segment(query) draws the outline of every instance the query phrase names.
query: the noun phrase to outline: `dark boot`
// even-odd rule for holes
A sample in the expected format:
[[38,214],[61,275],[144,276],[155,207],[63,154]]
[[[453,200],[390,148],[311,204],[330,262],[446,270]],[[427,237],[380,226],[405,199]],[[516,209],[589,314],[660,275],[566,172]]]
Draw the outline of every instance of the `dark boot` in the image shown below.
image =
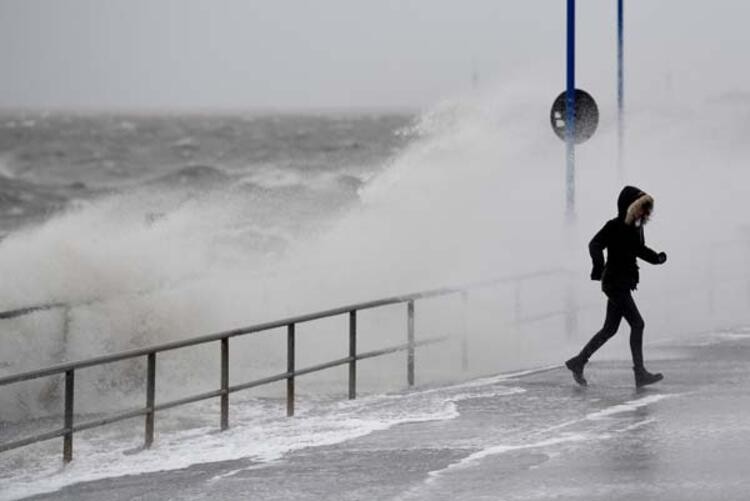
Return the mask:
[[633,367],[635,378],[635,384],[638,388],[658,382],[663,379],[663,375],[660,373],[650,373],[643,367]]
[[565,362],[566,367],[573,373],[573,377],[576,383],[582,386],[587,386],[587,382],[583,374],[583,370],[585,365],[587,361],[579,355],[570,359]]

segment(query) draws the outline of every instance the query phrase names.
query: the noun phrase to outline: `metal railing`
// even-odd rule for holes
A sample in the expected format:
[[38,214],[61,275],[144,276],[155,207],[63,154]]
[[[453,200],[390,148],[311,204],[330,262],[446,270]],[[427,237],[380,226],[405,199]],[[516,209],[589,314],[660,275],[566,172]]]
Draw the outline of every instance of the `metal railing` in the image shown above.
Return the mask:
[[[445,341],[447,336],[431,338],[415,341],[415,302],[422,299],[459,294],[466,312],[470,290],[511,283],[515,285],[514,312],[508,325],[521,325],[559,317],[565,317],[566,330],[574,331],[578,313],[591,307],[600,308],[600,304],[585,305],[572,303],[566,304],[563,309],[524,316],[521,310],[521,287],[524,282],[538,278],[569,275],[571,271],[552,269],[524,274],[520,274],[454,287],[442,288],[351,305],[194,338],[73,362],[60,364],[33,371],[0,377],[0,387],[24,381],[65,374],[64,395],[64,423],[62,428],[0,445],[0,452],[6,451],[63,436],[63,461],[71,462],[73,455],[73,433],[140,416],[145,416],[145,449],[154,443],[155,412],[213,398],[220,398],[220,427],[223,431],[229,427],[229,394],[286,379],[286,411],[288,416],[294,416],[295,384],[296,377],[348,364],[348,398],[357,398],[357,361],[407,351],[407,384],[412,387],[415,383],[415,348]],[[110,415],[100,419],[79,423],[74,422],[75,371],[81,369],[140,357],[146,357],[146,406]],[[156,403],[156,370],[157,354],[213,342],[220,342],[220,389],[167,402]],[[287,365],[286,372],[241,384],[229,386],[229,339],[282,327],[287,329]],[[349,315],[349,351],[347,357],[300,369],[296,367],[295,331],[298,324],[340,315]],[[405,303],[407,307],[407,342],[400,345],[361,353],[357,353],[357,313],[364,310]],[[79,304],[51,303],[0,312],[0,320],[13,319],[43,311],[57,309],[66,310],[64,340],[67,336],[70,311],[80,305],[91,305],[96,301],[87,301]],[[462,368],[468,369],[468,331],[465,321],[460,339]],[[708,297],[709,305],[713,306],[715,293],[715,277],[709,278]],[[715,244],[710,247],[748,245],[748,240]],[[714,269],[711,262],[708,269]]]
[[69,306],[64,303],[49,303],[51,304],[46,304],[21,308],[0,312],[0,319],[11,319],[20,317],[41,311],[50,310],[60,308],[66,308]]
[[[502,284],[515,283],[518,292],[521,283],[531,279],[568,274],[565,270],[556,269],[516,275],[454,287],[436,289],[344,306],[337,308],[183,340],[53,366],[0,378],[0,387],[26,381],[65,373],[63,428],[43,433],[0,445],[1,452],[63,436],[63,461],[68,464],[73,458],[73,433],[145,415],[145,434],[144,447],[149,448],[154,441],[155,412],[213,398],[220,398],[220,428],[225,431],[229,425],[229,394],[286,379],[287,415],[294,416],[295,390],[295,378],[304,375],[348,364],[348,399],[356,398],[358,361],[403,351],[407,352],[407,384],[412,387],[415,383],[415,348],[445,341],[447,336],[429,338],[417,341],[415,337],[415,300],[461,294],[464,308],[468,301],[468,291]],[[75,374],[77,370],[146,356],[146,406],[81,423],[74,423]],[[156,403],[156,372],[157,354],[217,341],[220,346],[220,387],[216,390],[162,403]],[[229,386],[229,339],[284,327],[287,331],[287,367],[285,372],[260,379]],[[340,315],[349,315],[349,353],[347,357],[300,369],[296,367],[295,331],[298,324]],[[362,353],[357,353],[357,313],[364,310],[405,303],[407,307],[407,343]],[[56,303],[13,310],[0,314],[0,319],[17,317],[38,311],[61,307],[70,308],[70,305]],[[465,369],[468,364],[468,341],[465,327],[461,338],[462,365]],[[566,312],[553,312],[552,317]]]

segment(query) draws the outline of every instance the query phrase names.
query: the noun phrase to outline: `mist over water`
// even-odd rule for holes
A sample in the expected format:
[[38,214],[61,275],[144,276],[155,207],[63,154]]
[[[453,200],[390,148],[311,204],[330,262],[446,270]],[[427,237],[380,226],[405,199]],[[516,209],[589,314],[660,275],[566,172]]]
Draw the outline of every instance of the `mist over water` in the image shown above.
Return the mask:
[[[468,316],[472,375],[558,362],[598,328],[605,305],[597,284],[588,280],[587,240],[616,212],[615,201],[621,186],[616,174],[616,133],[613,112],[605,110],[597,136],[577,150],[577,224],[568,227],[564,217],[564,147],[548,128],[548,89],[519,83],[440,103],[415,119],[393,117],[296,119],[286,117],[268,118],[268,126],[246,129],[237,119],[176,133],[169,128],[189,127],[175,119],[158,123],[113,121],[111,139],[91,139],[91,145],[117,143],[117,134],[140,134],[158,139],[140,140],[115,163],[99,154],[99,163],[111,166],[109,175],[92,168],[75,171],[85,193],[41,221],[35,215],[0,242],[0,302],[5,309],[61,301],[73,306],[3,323],[2,371],[7,374],[72,360],[189,337],[381,297],[545,269],[565,268],[573,274],[502,286],[471,295]],[[747,235],[747,145],[742,139],[750,104],[741,96],[719,96],[701,103],[697,110],[655,105],[628,114],[626,180],[656,197],[656,212],[646,231],[648,245],[669,254],[669,263],[660,269],[642,265],[642,283],[637,298],[647,323],[646,341],[748,320],[743,309],[748,293],[747,245],[731,243]],[[218,347],[208,346],[168,354],[158,370],[164,397],[190,390],[213,389],[218,371]],[[81,409],[95,411],[121,402],[121,391],[138,402],[142,395],[142,362],[84,371]],[[284,337],[274,332],[235,342],[232,377],[236,383],[284,371]],[[301,326],[300,366],[346,356],[344,317]],[[417,303],[417,336],[459,334],[466,321],[457,297]],[[361,314],[361,346],[373,349],[405,341],[405,313],[396,307]],[[31,384],[2,395],[4,419],[55,411],[58,401],[44,385]],[[462,377],[455,342],[423,351],[418,370],[427,382]],[[9,179],[59,188],[54,179],[69,179],[62,171],[37,160],[5,164]],[[508,327],[515,315],[527,316],[566,309],[571,293],[581,310],[574,332],[567,332],[563,316],[522,326]],[[400,357],[380,361],[362,383],[377,388],[403,384]],[[310,391],[333,391],[344,373],[334,371],[310,378]],[[623,357],[628,354],[620,335],[603,353]],[[277,151],[261,162],[248,144]],[[724,298],[709,305],[713,293]],[[169,145],[163,154],[158,137]],[[60,339],[67,323],[68,340]]]
[[[0,108],[60,110],[52,113],[0,111],[0,311],[54,302],[68,305],[0,321],[0,376],[415,291],[550,270],[548,274],[458,294],[416,301],[416,339],[447,335],[447,342],[416,349],[416,387],[407,387],[405,352],[357,362],[357,400],[347,400],[347,366],[296,377],[295,418],[286,419],[285,381],[230,394],[229,429],[220,434],[218,398],[157,412],[154,447],[143,450],[143,417],[75,433],[75,461],[61,468],[59,438],[0,453],[0,500],[51,492],[78,483],[134,474],[134,484],[154,479],[143,473],[163,471],[168,493],[187,467],[221,473],[198,488],[202,493],[243,478],[242,471],[281,463],[281,478],[295,468],[294,452],[307,447],[313,470],[342,466],[321,447],[340,445],[347,468],[364,457],[363,470],[380,478],[369,452],[388,452],[389,471],[426,465],[445,452],[456,459],[429,471],[416,496],[466,490],[453,474],[464,471],[482,483],[496,454],[522,449],[554,459],[559,450],[550,444],[590,446],[602,437],[643,426],[642,440],[604,443],[606,462],[634,452],[661,476],[664,459],[675,458],[695,419],[676,409],[697,408],[696,391],[738,379],[733,366],[719,368],[710,350],[697,359],[713,376],[686,391],[700,376],[667,359],[691,347],[747,338],[750,321],[749,121],[750,77],[746,60],[747,2],[625,2],[625,171],[617,174],[616,2],[578,1],[576,82],[600,104],[599,131],[576,151],[576,219],[571,225],[565,218],[565,146],[549,128],[549,107],[564,87],[565,3],[451,2],[225,2],[207,11],[205,2],[104,1],[1,3],[0,58],[11,69],[0,82]],[[602,326],[606,298],[590,279],[589,240],[616,211],[616,197],[625,183],[654,195],[656,211],[645,230],[647,245],[670,256],[664,267],[641,263],[641,282],[634,296],[645,320],[645,366],[666,376],[652,396],[632,395],[627,325],[595,356],[589,392],[581,398],[562,365]],[[147,367],[144,357],[75,371],[75,424],[144,406]],[[61,428],[63,410],[62,375],[0,387],[0,445]],[[221,383],[219,342],[157,355],[156,404],[217,390]],[[230,386],[287,372],[286,330],[276,330],[230,339]],[[296,325],[296,368],[348,357],[348,317],[342,316]],[[358,353],[404,344],[407,339],[407,308],[402,304],[357,313]],[[718,431],[742,434],[728,419],[735,414],[717,406],[697,431],[705,440]],[[506,372],[552,366],[540,379],[515,379]],[[651,405],[662,397],[692,403],[666,412]],[[420,112],[356,112],[405,106],[427,106]],[[684,481],[683,461],[668,461],[677,481]],[[532,473],[529,493],[548,495]],[[130,110],[122,114],[84,111],[98,109]],[[224,111],[175,113],[168,109]],[[273,467],[258,476],[272,478]]]
[[[546,88],[512,84],[441,103],[417,117],[316,117],[301,128],[297,118],[269,118],[288,144],[261,162],[247,160],[252,148],[238,138],[255,131],[231,119],[222,146],[202,146],[217,133],[172,131],[165,154],[157,140],[135,140],[131,148],[145,156],[140,165],[126,154],[116,174],[74,169],[84,185],[68,186],[53,162],[23,162],[23,151],[7,156],[3,174],[16,197],[6,198],[5,238],[0,243],[1,309],[58,301],[71,306],[1,322],[0,374],[11,374],[52,364],[166,342],[377,298],[541,270],[566,272],[469,292],[466,310],[459,295],[416,302],[416,337],[450,335],[449,342],[417,350],[417,391],[405,393],[405,361],[403,353],[358,363],[358,401],[346,402],[346,370],[339,368],[297,378],[297,419],[284,421],[281,383],[233,395],[231,436],[215,435],[218,408],[214,400],[159,413],[157,447],[132,455],[141,438],[141,423],[125,422],[76,435],[77,460],[61,473],[56,440],[4,454],[0,473],[11,497],[51,491],[71,483],[133,473],[182,468],[195,463],[246,458],[265,464],[303,446],[334,444],[405,423],[456,419],[458,401],[500,394],[522,399],[524,390],[481,375],[561,363],[600,327],[606,302],[589,273],[588,239],[616,212],[616,198],[622,186],[616,173],[616,121],[605,107],[597,136],[577,149],[577,223],[568,225],[564,215],[564,146],[548,128]],[[653,104],[628,114],[625,182],[638,186],[656,197],[655,212],[645,231],[648,245],[670,256],[664,267],[641,266],[641,283],[635,296],[646,321],[646,361],[649,365],[650,343],[749,323],[750,280],[747,209],[750,187],[745,167],[749,147],[743,139],[750,105],[742,96],[726,96],[703,101],[696,109]],[[143,405],[146,367],[143,359],[76,371],[76,414],[86,419]],[[0,391],[0,442],[59,427],[62,377],[15,384]],[[158,355],[157,403],[215,390],[219,381],[219,346],[215,343]],[[286,339],[281,329],[231,340],[230,383],[234,385],[286,371]],[[343,316],[297,326],[297,367],[304,367],[347,356],[347,317]],[[358,351],[363,352],[406,342],[406,308],[399,305],[358,314]],[[625,325],[597,359],[629,357]],[[60,198],[36,212],[34,194],[53,192]],[[461,336],[468,335],[468,371],[461,368]],[[213,156],[237,141],[246,153]],[[148,133],[160,137],[170,120]],[[147,126],[133,118],[129,132]],[[316,144],[289,154],[291,145]],[[132,178],[120,172],[129,164],[135,168]]]

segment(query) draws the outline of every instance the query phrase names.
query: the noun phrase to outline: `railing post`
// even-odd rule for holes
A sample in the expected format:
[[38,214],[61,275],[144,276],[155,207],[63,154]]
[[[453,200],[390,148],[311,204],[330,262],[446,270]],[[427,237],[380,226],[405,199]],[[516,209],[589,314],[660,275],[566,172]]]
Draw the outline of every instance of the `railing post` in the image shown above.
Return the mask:
[[578,309],[575,290],[573,282],[569,275],[566,279],[565,312],[566,310],[565,323],[565,328],[567,339],[573,339],[576,337],[578,329],[578,324],[577,311]]
[[154,409],[155,401],[156,360],[156,353],[152,352],[147,355],[147,371],[146,394],[146,406],[147,412],[145,418],[145,448],[150,448],[153,442],[154,436],[154,423],[155,413]]
[[290,417],[294,415],[295,409],[295,379],[294,375],[295,369],[295,324],[292,323],[287,326],[287,372],[289,375],[287,378],[287,416]]
[[74,401],[74,370],[68,370],[65,374],[65,400],[64,423],[64,428],[65,432],[64,436],[63,453],[63,462],[67,464],[72,461],[73,453],[73,433],[72,429],[73,425]]
[[71,310],[72,310],[70,306],[67,305],[63,307],[63,354],[68,344],[70,332],[71,322]]
[[462,370],[467,371],[469,366],[468,355],[468,292],[464,290],[461,292],[462,308],[462,322],[461,359]]
[[356,309],[349,312],[349,355],[350,359],[349,366],[349,382],[348,395],[349,399],[356,399],[356,341],[357,322]]
[[220,427],[222,431],[228,429],[229,396],[229,339],[225,337],[221,339],[221,398],[221,410]]
[[408,303],[408,317],[407,326],[408,334],[407,369],[407,380],[409,386],[414,386],[415,382],[414,366],[415,364],[415,350],[414,345],[415,341],[414,326],[414,301],[411,299]]

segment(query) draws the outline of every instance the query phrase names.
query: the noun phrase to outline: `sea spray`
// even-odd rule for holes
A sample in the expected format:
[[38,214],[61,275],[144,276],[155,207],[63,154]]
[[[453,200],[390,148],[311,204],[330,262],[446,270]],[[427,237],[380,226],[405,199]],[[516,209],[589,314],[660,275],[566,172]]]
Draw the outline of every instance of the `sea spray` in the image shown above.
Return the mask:
[[[0,296],[9,308],[47,300],[71,303],[70,336],[63,350],[59,347],[60,318],[51,316],[43,333],[32,321],[14,334],[16,344],[30,336],[50,335],[45,361],[59,355],[70,360],[193,336],[375,298],[541,269],[566,268],[580,308],[576,332],[567,332],[563,315],[519,326],[514,321],[566,309],[570,285],[559,277],[503,285],[493,290],[469,294],[468,322],[459,297],[417,303],[417,336],[470,334],[471,370],[479,373],[551,362],[596,329],[603,306],[597,287],[588,281],[586,241],[615,210],[614,129],[608,122],[579,155],[578,226],[564,225],[563,153],[544,120],[518,110],[539,108],[545,97],[541,88],[514,85],[486,95],[442,103],[414,124],[411,142],[385,162],[359,191],[358,203],[343,202],[344,211],[315,211],[319,201],[285,177],[265,187],[278,193],[242,190],[248,174],[205,192],[179,187],[137,187],[95,200],[34,227],[10,235],[0,246],[0,265],[4,281]],[[740,146],[720,153],[717,164],[697,163],[699,182],[673,183],[702,144],[703,133],[684,121],[675,124],[657,107],[631,117],[631,179],[656,197],[656,214],[648,229],[649,243],[670,253],[670,265],[661,276],[644,267],[644,316],[665,335],[705,322],[706,298],[669,293],[670,304],[656,301],[663,292],[696,281],[696,264],[707,271],[710,241],[727,236],[730,240],[743,220],[744,189],[734,159],[743,154]],[[283,372],[285,343],[277,331],[233,342],[233,376],[238,380]],[[204,347],[168,355],[158,374],[176,389],[214,387],[218,347]],[[321,362],[346,355],[346,318],[300,326],[299,354],[303,363]],[[406,322],[403,306],[361,314],[361,344],[375,348],[404,342]],[[418,357],[418,370],[427,377],[461,377],[456,342]],[[116,371],[93,377],[91,385],[105,395],[129,381],[135,392],[141,366],[136,365],[123,377]],[[389,384],[402,384],[402,359],[395,357],[376,362],[387,370],[371,370]],[[312,388],[336,388],[346,375],[339,370],[306,379]],[[717,221],[710,211],[693,210],[699,200],[722,200],[730,210]],[[747,278],[743,251],[730,250],[727,267]],[[40,360],[13,359],[4,372],[32,369]],[[682,312],[679,328],[661,320],[678,306]],[[711,109],[725,124],[732,121],[731,109]],[[724,321],[741,318],[742,310],[733,306]],[[2,352],[19,353],[18,344]],[[665,125],[653,126],[654,115]],[[572,244],[573,253],[559,251]],[[269,245],[258,244],[271,234]]]

